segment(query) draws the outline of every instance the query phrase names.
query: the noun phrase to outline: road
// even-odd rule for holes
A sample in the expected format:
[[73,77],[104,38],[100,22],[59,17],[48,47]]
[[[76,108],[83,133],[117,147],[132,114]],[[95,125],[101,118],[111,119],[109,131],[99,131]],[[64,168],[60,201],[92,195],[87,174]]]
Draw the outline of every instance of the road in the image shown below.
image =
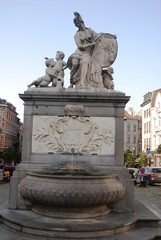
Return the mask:
[[139,185],[135,186],[135,190],[134,188],[135,194],[135,199],[141,200],[142,201],[146,204],[149,204],[161,210],[161,184],[155,184],[157,185],[149,186],[149,185],[145,187],[140,187]]
[[0,201],[3,199],[8,197],[9,193],[9,183],[7,182],[3,182],[1,179],[0,182]]

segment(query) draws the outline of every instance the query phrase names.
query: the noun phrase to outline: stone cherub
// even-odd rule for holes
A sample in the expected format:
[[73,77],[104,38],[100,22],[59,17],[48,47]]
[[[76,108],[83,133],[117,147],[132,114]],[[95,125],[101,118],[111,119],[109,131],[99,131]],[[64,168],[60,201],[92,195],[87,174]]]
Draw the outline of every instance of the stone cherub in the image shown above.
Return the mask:
[[40,77],[29,84],[28,87],[29,89],[31,86],[40,87],[47,87],[51,82],[52,84],[52,86],[55,87],[57,86],[57,81],[60,81],[63,88],[64,82],[64,71],[67,67],[66,62],[63,61],[65,54],[61,51],[57,51],[55,59],[57,60],[55,62],[53,58],[44,58],[46,59],[45,64],[47,67],[45,71],[45,75],[41,77]]
[[64,71],[67,67],[67,65],[65,61],[63,60],[65,56],[65,54],[61,51],[57,51],[55,59],[56,59],[54,69],[53,67],[54,72],[53,76],[54,75],[52,82],[52,86],[56,87],[57,85],[57,81],[61,81],[61,84],[63,88],[64,82]]
[[114,85],[112,73],[113,75],[114,71],[112,67],[108,67],[110,68],[103,69],[102,72],[103,84],[106,89],[110,89],[114,90]]

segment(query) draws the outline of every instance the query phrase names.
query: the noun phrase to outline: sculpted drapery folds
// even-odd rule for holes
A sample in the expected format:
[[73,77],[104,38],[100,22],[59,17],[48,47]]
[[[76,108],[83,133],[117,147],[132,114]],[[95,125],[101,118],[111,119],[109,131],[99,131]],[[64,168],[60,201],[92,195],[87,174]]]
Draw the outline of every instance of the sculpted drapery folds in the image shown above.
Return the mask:
[[70,87],[73,87],[75,85],[76,88],[106,88],[103,83],[102,76],[102,70],[103,68],[107,69],[115,60],[117,55],[117,45],[116,36],[106,33],[97,33],[90,28],[86,28],[83,20],[79,13],[75,12],[74,15],[75,15],[74,22],[75,26],[78,27],[78,31],[76,33],[74,37],[77,48],[73,54],[68,58],[67,65],[71,69],[70,76]]

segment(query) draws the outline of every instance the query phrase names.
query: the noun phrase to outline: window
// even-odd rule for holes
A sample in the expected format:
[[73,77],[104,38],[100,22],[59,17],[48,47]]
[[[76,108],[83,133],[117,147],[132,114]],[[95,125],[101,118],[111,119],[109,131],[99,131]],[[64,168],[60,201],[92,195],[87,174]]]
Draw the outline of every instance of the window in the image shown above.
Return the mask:
[[136,136],[134,136],[133,139],[133,143],[136,143]]
[[146,118],[146,111],[144,111],[144,118]]
[[149,134],[151,131],[151,122],[149,122]]
[[133,125],[133,131],[136,132],[136,125]]

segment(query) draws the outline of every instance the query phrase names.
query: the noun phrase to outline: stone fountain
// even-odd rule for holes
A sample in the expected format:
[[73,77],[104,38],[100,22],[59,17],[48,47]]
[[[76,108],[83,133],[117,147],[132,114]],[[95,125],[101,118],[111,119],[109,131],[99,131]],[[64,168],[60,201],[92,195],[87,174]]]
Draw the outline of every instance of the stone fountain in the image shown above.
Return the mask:
[[[71,55],[66,63],[62,62],[62,52],[58,51],[55,64],[53,59],[46,59],[46,75],[31,83],[23,94],[18,94],[24,102],[24,127],[22,157],[22,161],[15,171],[10,183],[9,211],[16,214],[19,218],[6,217],[8,224],[14,228],[32,234],[52,237],[56,239],[92,239],[105,237],[120,232],[128,229],[123,227],[109,224],[110,214],[122,214],[134,211],[134,187],[127,170],[124,165],[124,108],[130,97],[121,92],[114,90],[114,86],[111,67],[117,56],[117,36],[107,33],[97,34],[92,30],[84,27],[84,22],[79,13],[75,12],[74,23],[79,30],[75,36],[77,47],[76,51]],[[70,80],[70,86],[66,90],[63,86],[64,69],[68,67],[71,71]],[[81,36],[81,47],[79,41],[80,33],[85,34]]]
[[78,170],[76,174],[73,175],[72,171],[63,168],[63,175],[58,175],[61,173],[60,170],[55,172],[49,171],[42,172],[28,173],[26,177],[20,182],[19,186],[20,192],[24,199],[28,199],[31,203],[31,210],[40,214],[53,217],[66,218],[85,218],[98,217],[106,214],[110,212],[112,206],[117,202],[123,198],[125,194],[125,189],[121,183],[116,176],[111,176],[91,175],[87,173]]

